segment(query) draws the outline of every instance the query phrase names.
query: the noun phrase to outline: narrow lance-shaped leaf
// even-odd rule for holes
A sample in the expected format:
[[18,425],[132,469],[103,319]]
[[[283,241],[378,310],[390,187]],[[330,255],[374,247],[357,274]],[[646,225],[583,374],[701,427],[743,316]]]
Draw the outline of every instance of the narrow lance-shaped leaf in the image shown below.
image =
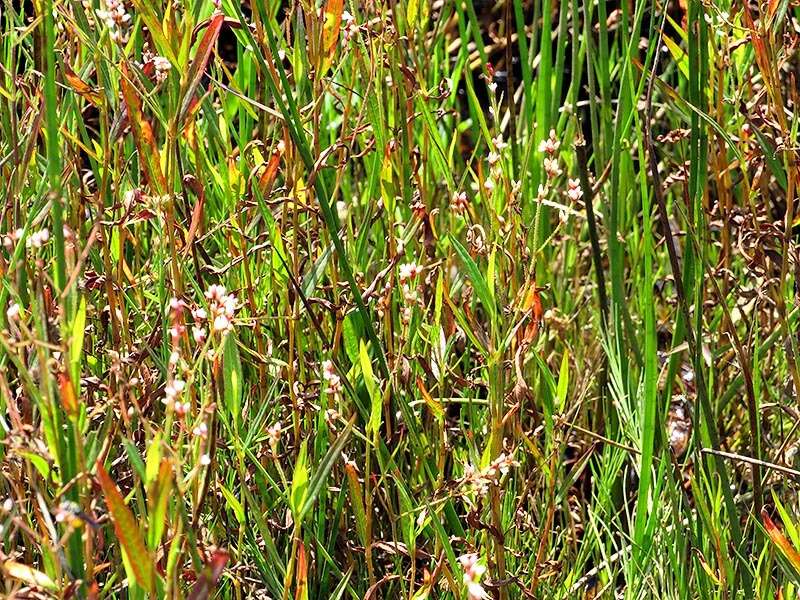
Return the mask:
[[146,548],[141,530],[133,514],[126,504],[122,495],[114,482],[104,468],[99,460],[96,464],[98,478],[104,494],[107,507],[111,516],[117,538],[123,551],[128,556],[127,564],[129,565],[136,583],[145,590],[153,592],[154,586],[154,569],[152,559]]
[[122,75],[121,80],[122,93],[127,106],[128,116],[135,144],[148,181],[158,195],[166,192],[167,185],[161,168],[159,154],[151,126],[143,114],[141,101],[136,90],[130,81],[130,74],[127,64],[123,62],[121,68]]
[[323,26],[323,62],[321,70],[321,74],[325,74],[332,64],[340,32],[343,10],[343,0],[328,0],[326,4],[324,13],[325,19]]
[[211,19],[204,35],[199,45],[194,59],[188,71],[185,83],[185,88],[179,116],[179,122],[182,122],[191,103],[192,99],[201,79],[217,40],[224,21],[224,15],[220,14],[215,14]]

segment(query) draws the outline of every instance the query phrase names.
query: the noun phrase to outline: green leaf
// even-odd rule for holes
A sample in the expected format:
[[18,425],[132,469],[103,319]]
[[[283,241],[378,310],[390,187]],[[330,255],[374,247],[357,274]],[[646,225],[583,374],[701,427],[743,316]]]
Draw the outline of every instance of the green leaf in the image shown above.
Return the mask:
[[373,372],[370,358],[368,353],[366,344],[361,340],[360,344],[359,357],[363,377],[371,402],[371,409],[369,422],[366,429],[374,433],[380,429],[382,412],[382,396]]
[[241,360],[233,333],[229,333],[225,337],[223,344],[223,374],[225,407],[228,413],[231,423],[233,423],[234,431],[238,431],[238,426],[241,420],[242,381],[243,381]]
[[302,511],[307,495],[309,483],[309,474],[307,462],[307,440],[303,440],[298,456],[296,460],[291,488],[290,501],[290,508],[296,522],[302,521]]
[[564,407],[568,390],[569,380],[569,353],[566,349],[563,354],[560,369],[558,382],[556,392],[557,405],[556,410],[561,411]]
[[169,459],[165,458],[161,463],[158,474],[157,480],[152,484],[148,490],[149,511],[148,528],[148,534],[147,539],[149,548],[154,552],[159,545],[165,528],[167,508],[172,488],[172,465]]
[[475,262],[471,257],[468,252],[454,236],[450,235],[449,239],[464,265],[468,276],[481,302],[493,321],[496,314],[496,304],[486,281]]
[[312,507],[318,496],[333,466],[340,458],[341,453],[348,439],[353,426],[349,423],[339,436],[334,444],[329,448],[318,467],[314,476],[308,486],[300,515],[300,520],[304,517]]
[[221,483],[219,485],[220,490],[225,498],[229,508],[232,510],[237,521],[242,525],[245,521],[244,509],[241,503],[233,494],[230,490]]
[[71,328],[69,360],[71,380],[78,391],[80,388],[80,366],[85,332],[86,314],[86,298],[82,295],[78,309],[73,319]]

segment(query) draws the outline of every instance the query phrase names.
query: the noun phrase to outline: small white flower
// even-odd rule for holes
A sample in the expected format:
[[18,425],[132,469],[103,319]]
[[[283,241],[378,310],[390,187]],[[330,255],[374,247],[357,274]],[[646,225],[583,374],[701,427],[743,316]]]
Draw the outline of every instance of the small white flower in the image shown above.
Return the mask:
[[583,192],[580,186],[579,180],[575,179],[568,179],[568,188],[567,195],[571,200],[576,201],[583,197]]
[[414,263],[405,263],[400,265],[399,270],[399,278],[402,283],[406,282],[416,277],[420,273],[422,269],[418,264]]
[[9,321],[14,321],[18,319],[20,314],[20,306],[16,302],[12,302],[6,311],[6,315]]
[[194,341],[198,344],[202,344],[206,338],[206,332],[205,328],[195,325],[192,329],[192,333]]
[[554,158],[546,157],[544,160],[544,169],[549,178],[555,178],[561,175],[562,171],[558,163],[558,159]]
[[200,461],[199,461],[202,466],[207,466],[211,464],[211,459],[209,455],[208,454],[204,454],[200,456]]
[[540,152],[548,154],[552,156],[557,152],[560,146],[560,142],[556,139],[556,133],[554,129],[551,129],[549,136],[547,139],[541,141],[538,148]]
[[226,289],[223,285],[217,284],[212,284],[205,293],[205,297],[209,300],[213,302],[222,302],[226,295]]
[[347,203],[339,199],[336,204],[337,215],[340,223],[347,221],[349,217],[349,209]]
[[216,316],[213,323],[213,331],[220,333],[226,333],[232,329],[230,321],[225,314],[221,314]]

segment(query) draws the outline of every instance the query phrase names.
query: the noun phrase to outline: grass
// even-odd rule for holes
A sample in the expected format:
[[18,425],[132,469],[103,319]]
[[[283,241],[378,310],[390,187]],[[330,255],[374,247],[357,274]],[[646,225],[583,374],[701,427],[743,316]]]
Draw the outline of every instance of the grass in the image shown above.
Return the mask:
[[800,582],[798,482],[797,246],[799,5],[785,0],[760,3],[555,0],[248,3],[38,0],[3,4],[0,21],[0,169],[4,200],[0,231],[0,593],[10,597],[104,598],[451,599],[579,598],[796,599]]

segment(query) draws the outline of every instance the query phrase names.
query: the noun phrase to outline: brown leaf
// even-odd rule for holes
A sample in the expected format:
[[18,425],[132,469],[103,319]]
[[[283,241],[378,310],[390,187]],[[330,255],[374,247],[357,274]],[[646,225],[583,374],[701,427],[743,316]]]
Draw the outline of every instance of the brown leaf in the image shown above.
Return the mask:
[[64,76],[67,83],[72,89],[87,101],[92,104],[99,107],[102,103],[103,97],[97,90],[85,82],[73,71],[69,65],[65,61],[64,68]]

